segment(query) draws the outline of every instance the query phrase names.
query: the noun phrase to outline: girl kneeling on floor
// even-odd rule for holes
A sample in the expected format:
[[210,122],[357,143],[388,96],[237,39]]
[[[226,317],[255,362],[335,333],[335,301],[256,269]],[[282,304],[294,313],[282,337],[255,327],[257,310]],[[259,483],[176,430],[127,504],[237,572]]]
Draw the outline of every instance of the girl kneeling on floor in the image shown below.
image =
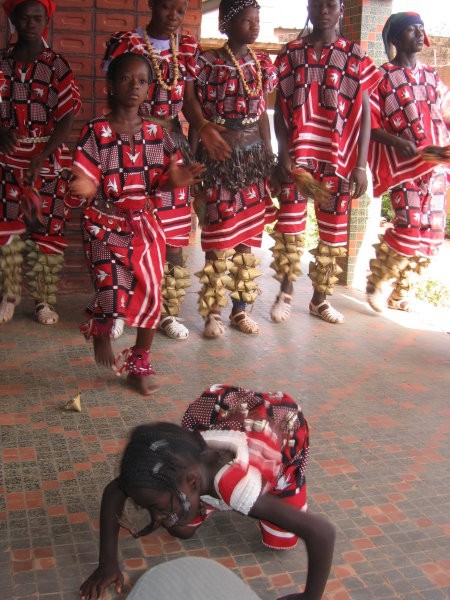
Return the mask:
[[[121,524],[136,537],[148,534],[162,526],[175,537],[190,538],[215,508],[226,510],[232,509],[259,520],[264,544],[275,549],[289,549],[295,547],[298,537],[304,540],[308,555],[308,575],[304,592],[289,596],[290,600],[322,598],[331,565],[335,535],[333,526],[325,519],[306,511],[306,495],[305,472],[309,449],[308,425],[301,410],[291,397],[281,392],[256,392],[226,385],[213,385],[189,406],[182,420],[182,427],[169,423],[155,423],[136,427],[123,454],[119,476],[107,485],[103,493],[100,520],[100,547],[99,566],[81,586],[80,593],[84,600],[99,598],[110,584],[115,584],[117,592],[123,588],[123,577],[118,564],[118,537]],[[145,528],[136,532],[122,513],[128,497],[136,504],[148,510],[151,520]]]

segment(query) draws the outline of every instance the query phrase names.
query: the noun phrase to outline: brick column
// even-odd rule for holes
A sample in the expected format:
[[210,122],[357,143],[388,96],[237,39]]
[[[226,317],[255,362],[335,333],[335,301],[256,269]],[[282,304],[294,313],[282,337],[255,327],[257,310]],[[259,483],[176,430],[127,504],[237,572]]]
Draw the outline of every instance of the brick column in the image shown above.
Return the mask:
[[[80,87],[83,105],[77,116],[68,144],[73,148],[83,125],[95,116],[101,113],[106,106],[106,96],[105,75],[101,69],[101,62],[107,41],[113,32],[130,30],[148,23],[150,15],[148,0],[58,0],[56,12],[52,20],[48,40],[49,44],[54,50],[60,52],[69,61]],[[66,230],[69,246],[65,254],[65,264],[60,286],[60,293],[89,292],[93,289],[88,274],[81,242],[80,223],[80,211],[75,209]],[[201,11],[201,0],[189,0],[189,7],[185,18],[183,32],[191,34],[195,39],[200,39]],[[9,40],[9,33],[4,12],[0,7],[0,42],[2,47],[6,46]]]
[[[381,206],[381,199],[373,196],[369,172],[369,190],[363,197],[353,201],[349,222],[349,241],[348,256],[343,266],[342,282],[350,286],[365,290],[366,271],[373,253],[372,244],[376,241],[379,225]],[[378,65],[386,61],[381,35],[382,29],[386,20],[391,13],[392,0],[346,0],[344,12],[343,31],[344,36],[357,42]]]

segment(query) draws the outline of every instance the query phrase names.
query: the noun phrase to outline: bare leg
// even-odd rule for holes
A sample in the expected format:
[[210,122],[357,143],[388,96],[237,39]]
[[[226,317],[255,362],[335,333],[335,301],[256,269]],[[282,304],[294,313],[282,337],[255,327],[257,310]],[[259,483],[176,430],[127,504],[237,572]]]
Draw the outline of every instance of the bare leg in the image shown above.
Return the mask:
[[[128,372],[127,379],[128,383],[141,394],[145,396],[150,395],[159,389],[159,386],[156,382],[153,374],[139,374]],[[155,333],[153,329],[138,328],[137,332],[136,341],[134,348],[140,359],[139,351],[143,351],[143,353],[149,352],[152,344]]]
[[93,341],[95,360],[97,364],[110,368],[112,368],[115,362],[115,358],[112,347],[110,335],[108,334],[102,334],[93,336]]

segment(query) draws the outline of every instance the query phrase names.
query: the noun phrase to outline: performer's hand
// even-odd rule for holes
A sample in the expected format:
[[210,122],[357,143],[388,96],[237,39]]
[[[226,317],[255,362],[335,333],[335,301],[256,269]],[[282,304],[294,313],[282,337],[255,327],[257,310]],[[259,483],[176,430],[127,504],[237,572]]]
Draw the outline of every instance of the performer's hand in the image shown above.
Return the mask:
[[414,142],[405,139],[399,138],[397,143],[396,148],[400,157],[405,158],[412,158],[418,154],[418,150]]
[[349,179],[351,199],[355,199],[360,197],[367,191],[368,182],[366,170],[361,168],[357,167],[352,172]]
[[223,161],[231,157],[232,150],[228,143],[224,139],[220,133],[226,131],[226,128],[218,124],[210,122],[203,127],[199,135],[201,142],[207,151],[211,159],[216,160]]
[[116,593],[119,594],[122,592],[124,585],[124,579],[118,565],[114,565],[112,566],[99,566],[80,587],[80,596],[81,600],[100,600],[105,597],[104,595],[107,589],[110,585],[114,584]]
[[24,172],[23,181],[25,184],[31,187],[35,182],[38,176],[44,160],[40,155],[39,155],[32,158],[28,167],[26,171]]
[[203,174],[206,168],[202,163],[197,162],[193,162],[188,165],[179,162],[179,158],[176,153],[171,156],[170,165],[168,171],[168,180],[166,186],[163,188],[174,189],[180,187],[191,186],[202,182],[202,174]]
[[288,153],[284,152],[280,149],[278,157],[278,163],[276,168],[276,172],[278,180],[282,183],[288,182],[292,180],[292,173],[294,166],[290,157]]
[[9,154],[13,153],[15,148],[17,144],[17,133],[11,129],[0,127],[0,152],[5,154]]
[[72,176],[69,182],[68,188],[71,195],[76,197],[83,198],[90,200],[96,195],[97,190],[98,186],[96,184],[91,178],[84,174],[81,170],[76,167],[72,167]]

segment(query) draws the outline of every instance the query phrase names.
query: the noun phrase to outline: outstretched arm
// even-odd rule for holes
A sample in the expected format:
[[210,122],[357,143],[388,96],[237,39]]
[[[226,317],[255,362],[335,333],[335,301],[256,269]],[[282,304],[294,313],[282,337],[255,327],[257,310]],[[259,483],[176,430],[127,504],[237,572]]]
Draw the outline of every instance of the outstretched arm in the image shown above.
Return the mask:
[[249,514],[255,518],[269,521],[280,527],[297,535],[303,540],[306,546],[308,558],[308,569],[306,585],[303,593],[290,595],[288,600],[318,600],[322,597],[331,568],[335,537],[335,530],[332,524],[326,519],[308,512],[302,512],[273,495],[267,494],[259,497]]
[[106,487],[103,493],[100,514],[100,539],[99,566],[80,587],[80,595],[82,600],[97,600],[101,599],[108,586],[114,583],[117,594],[122,591],[123,583],[123,577],[119,567],[118,558],[118,539],[120,526],[117,519],[122,513],[127,496],[119,487],[118,480],[114,479]]

